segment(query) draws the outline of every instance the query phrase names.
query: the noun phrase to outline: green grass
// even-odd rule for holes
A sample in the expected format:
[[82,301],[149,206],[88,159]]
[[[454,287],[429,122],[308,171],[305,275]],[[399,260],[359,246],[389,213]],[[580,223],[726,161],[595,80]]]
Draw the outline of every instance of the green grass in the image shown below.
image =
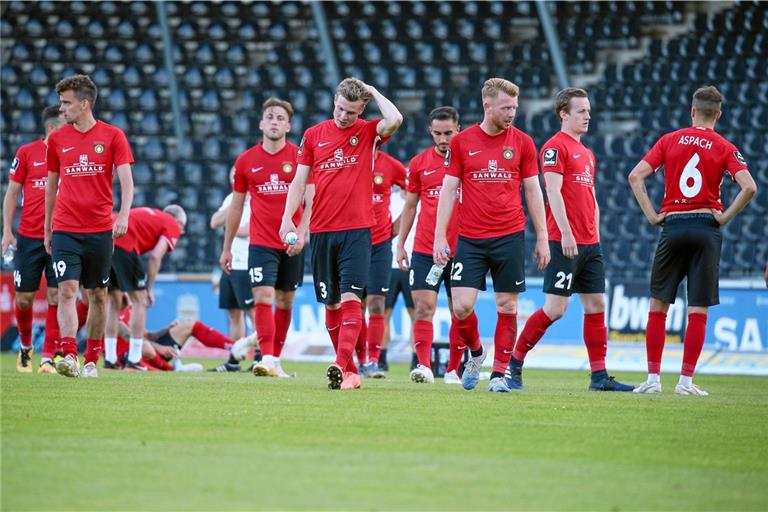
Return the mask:
[[[300,373],[293,380],[259,379],[247,374],[102,373],[98,380],[68,379],[54,375],[15,374],[13,357],[2,356],[2,510],[222,510],[271,509],[357,510],[765,510],[768,503],[768,378],[701,376],[696,381],[712,395],[706,398],[672,395],[676,377],[664,376],[664,394],[655,396],[586,392],[587,377],[583,372],[525,371],[527,391],[508,395],[488,394],[483,383],[472,393],[440,382],[432,386],[411,384],[404,366],[395,367],[386,381],[365,381],[362,391],[332,392],[325,389],[323,365],[285,363],[286,370]],[[620,381],[640,382],[641,374],[619,374]]]

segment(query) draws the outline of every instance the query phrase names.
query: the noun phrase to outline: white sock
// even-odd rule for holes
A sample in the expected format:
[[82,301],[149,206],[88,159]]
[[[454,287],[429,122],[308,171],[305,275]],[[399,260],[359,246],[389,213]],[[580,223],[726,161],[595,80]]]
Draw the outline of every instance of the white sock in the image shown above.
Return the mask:
[[692,383],[692,377],[690,376],[686,376],[680,375],[679,381],[679,385],[680,384],[687,387],[691,385]]
[[130,338],[129,343],[129,348],[128,361],[134,363],[138,363],[141,359],[143,340],[140,338]]
[[105,360],[111,363],[117,363],[117,354],[116,350],[117,344],[117,337],[104,337]]
[[660,375],[658,374],[648,374],[648,379],[646,380],[650,383],[659,383],[660,381]]

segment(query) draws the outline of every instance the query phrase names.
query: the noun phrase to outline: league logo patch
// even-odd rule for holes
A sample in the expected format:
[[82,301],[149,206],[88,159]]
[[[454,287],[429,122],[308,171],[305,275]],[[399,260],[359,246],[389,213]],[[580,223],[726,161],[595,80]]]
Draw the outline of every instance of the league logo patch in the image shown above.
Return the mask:
[[544,151],[543,156],[543,166],[553,166],[557,165],[558,155],[558,150],[553,148],[549,148]]
[[376,185],[381,185],[384,181],[384,179],[382,175],[374,175],[374,176],[373,180]]
[[298,156],[301,156],[303,152],[305,143],[305,139],[303,136],[302,139],[301,139],[298,151]]
[[747,165],[747,163],[745,159],[742,154],[738,151],[734,151],[734,155],[736,159],[739,163],[743,165]]
[[504,149],[503,154],[503,158],[506,160],[511,160],[514,156],[514,150],[510,148],[506,148],[508,149]]
[[450,166],[451,157],[451,153],[450,149],[446,151],[445,159],[444,160],[444,164],[443,164],[446,168]]
[[102,154],[105,150],[105,148],[104,144],[100,142],[96,142],[95,144],[94,142],[94,152],[98,154]]
[[293,167],[291,163],[284,163],[282,167],[283,172],[287,174],[291,173],[293,169]]
[[10,169],[9,174],[15,174],[16,171],[20,162],[18,158],[16,157],[15,157],[12,162]]
[[351,146],[355,146],[358,144],[359,140],[357,136],[355,135],[354,135],[350,138],[349,143]]

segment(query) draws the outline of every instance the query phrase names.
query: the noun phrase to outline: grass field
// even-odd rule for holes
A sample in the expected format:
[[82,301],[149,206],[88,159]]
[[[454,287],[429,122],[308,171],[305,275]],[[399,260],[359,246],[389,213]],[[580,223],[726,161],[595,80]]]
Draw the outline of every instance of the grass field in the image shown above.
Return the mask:
[[[104,373],[96,380],[68,379],[54,375],[17,375],[12,356],[1,357],[2,374],[2,510],[235,510],[260,509],[369,510],[766,510],[768,506],[768,378],[701,376],[696,382],[712,393],[708,398],[680,397],[672,394],[677,377],[665,376],[663,395],[647,396],[587,392],[588,376],[581,372],[526,371],[526,392],[506,395],[490,394],[480,387],[471,393],[439,383],[432,386],[411,384],[404,366],[395,367],[386,381],[365,381],[363,390],[333,393],[325,389],[323,365],[285,363],[285,369],[299,374],[295,380],[258,379],[248,374]],[[639,374],[619,374],[620,380],[637,383],[644,377]]]

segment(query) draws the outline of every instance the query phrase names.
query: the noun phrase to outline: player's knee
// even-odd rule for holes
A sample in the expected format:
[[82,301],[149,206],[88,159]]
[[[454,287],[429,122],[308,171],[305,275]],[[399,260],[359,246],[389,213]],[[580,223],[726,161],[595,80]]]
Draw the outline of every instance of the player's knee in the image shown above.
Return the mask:
[[416,319],[424,321],[431,321],[435,312],[435,305],[427,301],[418,301],[416,304]]
[[547,317],[553,322],[563,317],[566,311],[567,307],[567,301],[566,303],[544,304],[546,305],[542,308]]
[[369,296],[367,301],[367,305],[369,313],[373,315],[378,315],[383,316],[385,312],[385,298],[382,296]]
[[[73,302],[76,300],[78,289],[77,285],[73,286],[69,286],[68,284],[60,284],[59,286],[58,295],[60,304]],[[83,302],[87,303],[87,299]]]
[[15,297],[15,301],[18,308],[22,310],[26,310],[32,307],[34,299],[34,293],[24,292],[18,292]]
[[459,320],[463,320],[470,316],[473,310],[473,305],[468,303],[462,303],[454,300],[454,311],[453,309],[454,314]]
[[49,305],[57,305],[58,303],[58,292],[57,288],[48,288],[46,294],[47,301]]
[[106,288],[96,288],[96,289],[88,291],[89,299],[89,303],[96,306],[101,306],[105,305],[108,299],[108,293]]

